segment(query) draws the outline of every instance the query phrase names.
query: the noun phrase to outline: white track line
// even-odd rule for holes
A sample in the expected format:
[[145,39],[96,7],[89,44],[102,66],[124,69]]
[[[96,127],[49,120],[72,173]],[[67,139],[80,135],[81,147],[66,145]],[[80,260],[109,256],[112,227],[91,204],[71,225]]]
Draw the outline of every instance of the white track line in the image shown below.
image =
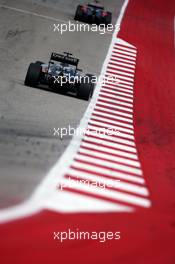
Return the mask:
[[35,16],[40,18],[49,20],[57,22],[66,23],[66,24],[69,22],[67,21],[53,17],[49,16],[43,15],[40,14],[35,12],[22,9],[18,8],[17,8],[3,4],[0,4],[0,8],[8,9],[13,11],[23,13],[23,14]]

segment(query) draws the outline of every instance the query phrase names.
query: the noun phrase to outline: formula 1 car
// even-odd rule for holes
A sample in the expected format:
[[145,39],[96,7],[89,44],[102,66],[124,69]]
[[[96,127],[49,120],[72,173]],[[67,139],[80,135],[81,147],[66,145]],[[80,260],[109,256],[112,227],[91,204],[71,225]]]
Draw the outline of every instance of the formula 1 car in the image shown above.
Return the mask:
[[95,84],[93,81],[93,75],[91,74],[82,75],[82,70],[78,69],[79,58],[72,57],[72,53],[65,52],[62,54],[55,53],[53,52],[48,63],[46,64],[40,61],[36,61],[35,63],[30,63],[26,76],[24,83],[27,86],[36,87],[40,85],[48,85],[53,91],[66,93],[70,92],[75,94],[79,99],[89,100],[93,93]]
[[75,20],[91,24],[93,24],[93,23],[98,25],[103,24],[106,26],[112,22],[112,13],[107,11],[105,11],[104,7],[96,1],[93,3],[91,3],[83,5],[78,5],[74,19]]

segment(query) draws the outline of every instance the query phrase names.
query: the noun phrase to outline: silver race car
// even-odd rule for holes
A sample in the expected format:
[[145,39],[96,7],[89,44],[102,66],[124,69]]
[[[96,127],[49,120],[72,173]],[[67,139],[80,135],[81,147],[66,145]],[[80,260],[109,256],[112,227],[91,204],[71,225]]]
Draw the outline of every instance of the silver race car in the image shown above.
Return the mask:
[[78,69],[79,59],[73,57],[71,53],[65,52],[62,54],[52,53],[49,61],[47,64],[41,61],[37,61],[29,65],[24,83],[27,86],[36,87],[42,85],[48,85],[53,91],[58,92],[66,93],[70,92],[75,94],[79,99],[89,100],[93,93],[95,84],[93,80],[94,75],[90,74],[83,75],[82,70]]

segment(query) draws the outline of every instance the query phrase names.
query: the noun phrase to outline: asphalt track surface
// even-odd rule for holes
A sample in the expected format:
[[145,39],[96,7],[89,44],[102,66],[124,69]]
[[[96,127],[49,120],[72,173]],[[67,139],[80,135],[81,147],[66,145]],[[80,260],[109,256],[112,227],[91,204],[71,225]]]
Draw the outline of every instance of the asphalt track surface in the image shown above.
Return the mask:
[[[68,128],[69,125],[75,129],[78,125],[88,104],[89,103],[70,96],[59,95],[47,90],[30,88],[23,85],[24,80],[27,68],[30,62],[37,60],[47,62],[52,51],[59,52],[68,51],[72,53],[80,59],[80,67],[87,73],[99,74],[109,46],[112,34],[99,35],[99,32],[67,32],[62,35],[58,32],[53,31],[54,27],[53,24],[63,23],[73,19],[77,4],[84,1],[51,1],[26,1],[12,1],[9,0],[0,2],[0,33],[0,142],[0,207],[3,208],[17,204],[28,198],[33,191],[64,151],[70,141],[71,136],[67,135],[62,140],[58,137],[54,137],[54,128]],[[111,11],[115,9],[114,16],[114,23],[118,15],[123,1],[121,0],[116,3],[112,1],[102,1]]]
[[[175,129],[174,114],[174,103],[175,99],[174,88],[174,12],[175,8],[174,1],[167,2],[152,0],[145,1],[141,0],[129,1],[119,36],[138,48],[138,58],[135,85],[134,117],[136,142],[144,173],[151,195],[152,205],[151,209],[139,210],[133,213],[89,214],[61,214],[45,211],[32,217],[1,226],[1,247],[2,263],[52,263],[56,262],[67,263],[114,263],[128,264],[132,263],[171,264],[175,262],[174,245],[174,149],[174,133]],[[123,238],[119,241],[110,241],[101,244],[95,240],[77,241],[67,241],[62,244],[52,238],[53,232],[63,231],[69,228],[76,231],[77,227],[81,230],[88,231],[120,231]]]

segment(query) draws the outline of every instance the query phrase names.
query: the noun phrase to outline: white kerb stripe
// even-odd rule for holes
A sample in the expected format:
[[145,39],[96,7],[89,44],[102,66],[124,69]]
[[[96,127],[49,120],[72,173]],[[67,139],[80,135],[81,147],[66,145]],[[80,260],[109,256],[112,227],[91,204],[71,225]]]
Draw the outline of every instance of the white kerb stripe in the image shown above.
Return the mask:
[[[114,109],[122,110],[128,112],[133,113],[133,109],[132,108],[128,108],[117,106],[119,105],[110,104],[110,101],[108,100],[106,100],[103,98],[104,99],[98,100],[97,103],[103,106],[107,106]],[[101,101],[101,100],[103,100],[103,101]],[[106,101],[104,102],[103,102],[104,101]]]
[[117,60],[115,60],[111,58],[109,62],[109,64],[118,65],[124,66],[127,67],[128,70],[129,68],[133,69],[133,72],[135,70],[135,66],[133,65],[122,62],[121,61],[116,59]]
[[136,49],[132,49],[128,48],[115,44],[114,46],[118,49],[131,52],[131,53],[135,53],[136,54],[137,53]]
[[115,125],[121,126],[132,129],[133,130],[134,129],[133,125],[131,125],[121,122],[111,119],[98,116],[94,115],[92,115],[91,120],[94,119],[99,121],[103,121],[107,123],[109,123]]
[[93,131],[88,131],[87,134],[84,135],[89,136],[87,135],[96,137],[98,134],[98,137],[105,140],[105,139],[111,141],[118,143],[119,143],[135,147],[135,142],[132,140],[121,139],[120,137],[112,136],[113,135],[102,134],[96,133],[96,129],[93,133]]
[[137,175],[138,176],[142,176],[142,171],[139,169],[131,167],[124,165],[119,164],[108,161],[103,160],[103,162],[100,158],[96,157],[97,158],[81,155],[82,154],[77,154],[75,157],[76,161],[77,159],[83,162],[88,162],[93,164],[96,165],[108,167],[111,169],[115,169],[126,172],[127,173],[132,173]]
[[[117,132],[117,134],[119,137],[126,138],[132,140],[134,140],[134,135],[128,134],[122,132],[117,130],[118,129],[114,129],[115,132]],[[89,124],[86,129],[90,130],[97,131],[99,130],[99,127],[93,124]],[[107,129],[105,127],[101,127],[104,129]],[[109,128],[110,127],[107,128],[108,130]]]
[[121,62],[127,63],[128,67],[130,66],[131,68],[132,64],[135,69],[136,62],[135,61],[131,61],[127,59],[119,57],[117,54],[113,54],[112,53],[111,58],[110,60],[118,62],[118,61]]
[[[86,184],[86,183],[90,185],[92,184],[90,183],[95,183],[103,189],[108,189],[108,187],[117,188],[118,190],[122,190],[128,192],[134,193],[138,195],[147,196],[149,195],[147,188],[130,183],[127,183],[114,180],[111,180],[104,178],[92,175],[85,173],[84,172],[84,176],[82,172],[81,171],[78,175],[74,172],[76,171],[69,171],[68,175],[71,177],[72,176],[77,178],[78,177],[82,179],[80,181],[80,179],[74,180],[73,181],[74,182],[72,186],[73,187],[76,183],[81,186],[81,184]],[[83,182],[81,183],[79,182],[82,180],[83,180]],[[70,177],[71,181],[73,180],[71,179]],[[85,180],[85,183],[84,181]]]
[[100,95],[108,96],[108,97],[112,98],[116,98],[116,99],[125,101],[133,103],[133,99],[127,98],[122,96],[118,96],[116,92],[110,92],[110,91],[106,89],[105,91],[100,91]]
[[[88,192],[90,195],[90,193],[106,197],[107,198],[115,199],[117,203],[117,199],[120,202],[126,202],[126,203],[138,206],[146,207],[146,208],[150,206],[150,201],[147,199],[132,195],[110,190],[97,188],[93,186],[83,185],[75,187],[74,186],[74,190]],[[69,180],[66,180],[62,181],[63,184],[67,185],[69,184]]]
[[[115,69],[124,70],[124,72],[128,73],[126,72],[130,73],[129,72],[134,74],[136,72],[132,69],[130,69],[123,67],[116,65],[118,64],[113,65],[115,64],[109,62],[109,66],[114,68]],[[132,76],[133,76],[133,75],[132,74]]]
[[104,110],[105,109],[97,106],[94,111],[93,113],[95,114],[99,114],[106,117],[113,118],[117,118],[115,119],[120,120],[125,122],[132,123],[133,125],[133,120],[119,116],[116,115],[116,113],[110,112],[110,114],[106,113],[109,111],[106,111],[105,113],[100,110]]
[[125,157],[125,159],[131,159],[138,162],[138,158],[136,154],[133,154],[129,153],[119,150],[110,149],[109,147],[105,146],[100,146],[93,143],[95,142],[92,142],[82,141],[81,146],[84,147],[96,150],[97,150],[97,147],[99,151],[101,151],[106,152],[110,154],[117,155],[123,157]]
[[85,140],[91,142],[93,142],[97,144],[100,144],[105,147],[105,146],[109,147],[113,147],[114,149],[118,149],[123,151],[127,151],[133,153],[137,153],[136,149],[132,147],[126,146],[121,144],[115,143],[109,142],[111,141],[106,141],[97,136],[97,138],[85,136],[84,139]]
[[72,166],[78,170],[78,169],[83,170],[87,170],[92,173],[94,173],[103,174],[103,175],[118,179],[121,179],[133,182],[140,184],[145,184],[145,181],[143,177],[138,176],[134,176],[120,172],[113,171],[107,168],[103,168],[103,171],[101,170],[102,169],[93,165],[91,165],[80,163],[75,161]]
[[112,153],[108,154],[110,153],[107,154],[99,152],[96,148],[96,150],[91,150],[84,148],[80,147],[79,152],[82,153],[94,156],[99,157],[113,161],[119,162],[125,164],[137,167],[141,168],[140,167],[140,163],[136,161],[131,160],[124,158],[123,158],[116,156],[110,154]]

